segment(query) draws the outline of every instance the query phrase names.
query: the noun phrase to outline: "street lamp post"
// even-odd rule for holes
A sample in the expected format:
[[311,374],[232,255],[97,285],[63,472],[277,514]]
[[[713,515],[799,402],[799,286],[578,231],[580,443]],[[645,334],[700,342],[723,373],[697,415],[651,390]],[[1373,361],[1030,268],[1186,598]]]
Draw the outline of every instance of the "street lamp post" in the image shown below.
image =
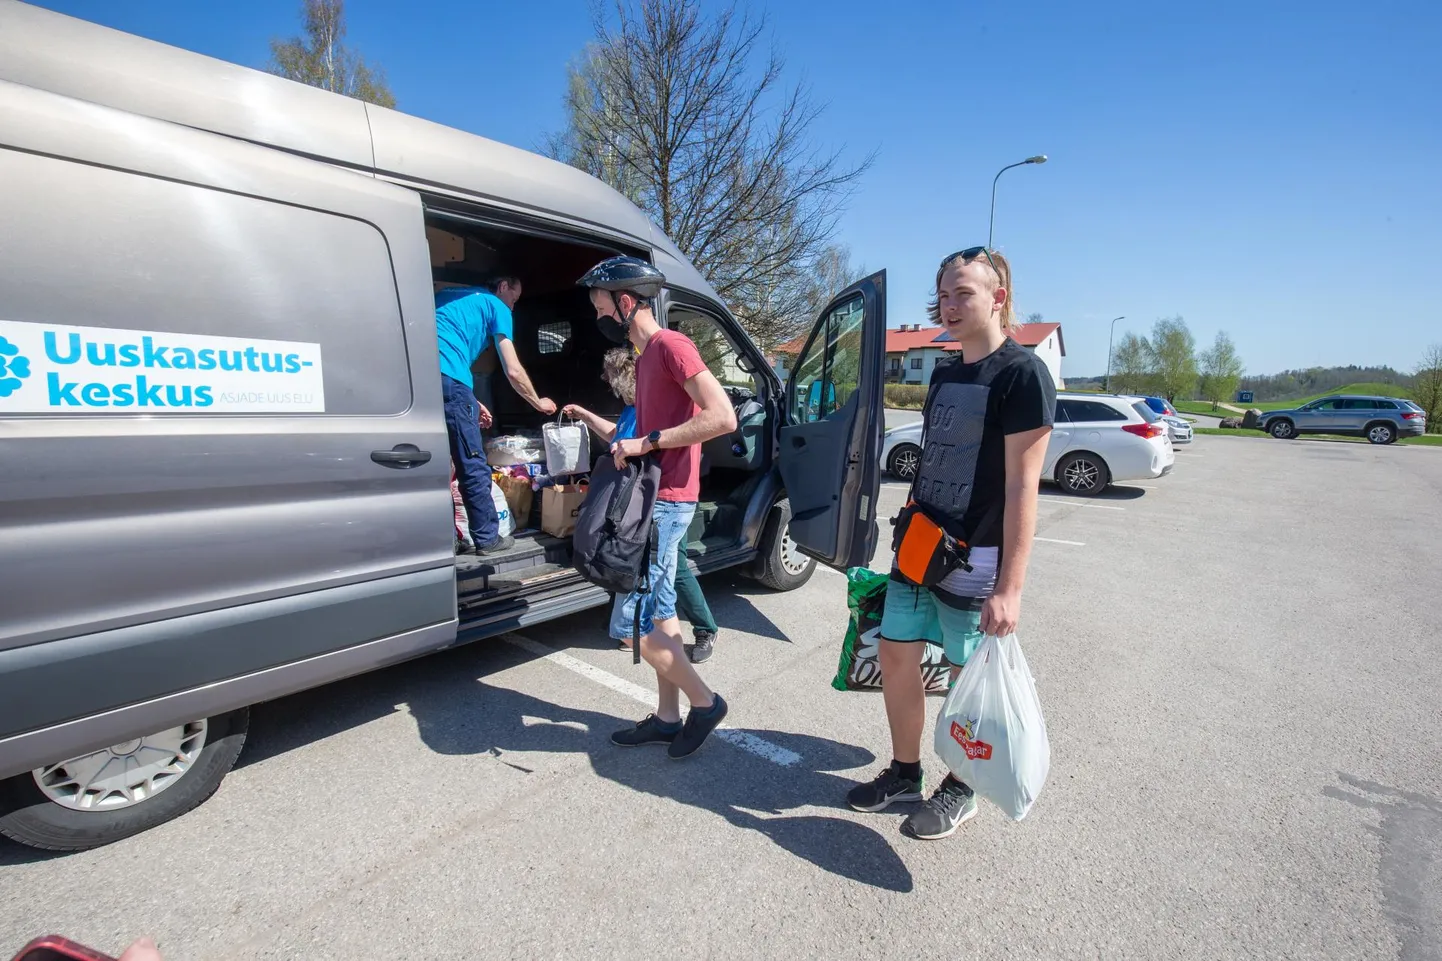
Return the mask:
[[991,210],[988,235],[988,248],[991,249],[994,230],[995,205],[997,182],[1004,171],[1020,166],[1045,163],[1048,159],[1046,155],[1037,155],[1004,167],[994,176],[991,199]]
[[1125,319],[1125,315],[1112,319],[1109,337],[1108,360],[1104,389],[1110,392],[1110,377],[1112,361],[1112,338],[1114,334],[1115,323],[1120,320]]

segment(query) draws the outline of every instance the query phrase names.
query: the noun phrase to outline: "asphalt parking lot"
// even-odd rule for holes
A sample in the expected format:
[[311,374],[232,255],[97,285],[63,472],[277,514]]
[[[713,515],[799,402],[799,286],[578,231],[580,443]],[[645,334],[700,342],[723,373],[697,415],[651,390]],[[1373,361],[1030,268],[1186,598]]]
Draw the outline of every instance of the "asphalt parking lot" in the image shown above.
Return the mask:
[[[702,580],[724,632],[705,674],[731,700],[733,733],[682,764],[657,751],[612,749],[606,735],[645,713],[647,673],[607,644],[600,610],[258,707],[242,763],[212,800],[177,822],[97,851],[56,858],[0,842],[0,950],[51,930],[111,951],[148,932],[170,959],[310,958],[921,957],[942,949],[975,958],[1164,958],[1433,959],[1442,957],[1442,648],[1436,589],[1442,582],[1442,450],[1200,436],[1167,478],[1082,501],[1045,488],[1020,634],[1040,687],[1053,749],[1051,777],[1031,815],[1014,824],[989,807],[951,839],[925,844],[898,833],[904,810],[861,816],[843,806],[844,790],[887,760],[881,697],[830,689],[846,618],[843,576],[819,571],[803,589],[780,596],[727,572]],[[888,483],[883,510],[894,511],[905,491]]]

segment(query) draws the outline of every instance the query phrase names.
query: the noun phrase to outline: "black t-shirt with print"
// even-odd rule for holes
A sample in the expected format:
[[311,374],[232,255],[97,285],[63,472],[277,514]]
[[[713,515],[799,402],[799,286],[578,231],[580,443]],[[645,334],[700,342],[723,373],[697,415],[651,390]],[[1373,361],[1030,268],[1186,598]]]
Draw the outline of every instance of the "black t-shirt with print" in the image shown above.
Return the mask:
[[970,365],[960,355],[934,367],[924,411],[923,456],[913,488],[913,498],[951,535],[968,540],[992,504],[999,506],[995,522],[971,543],[980,547],[1000,546],[1004,521],[1000,511],[1005,499],[1005,436],[1053,425],[1057,390],[1046,365],[1030,351],[1009,338],[1000,349]]

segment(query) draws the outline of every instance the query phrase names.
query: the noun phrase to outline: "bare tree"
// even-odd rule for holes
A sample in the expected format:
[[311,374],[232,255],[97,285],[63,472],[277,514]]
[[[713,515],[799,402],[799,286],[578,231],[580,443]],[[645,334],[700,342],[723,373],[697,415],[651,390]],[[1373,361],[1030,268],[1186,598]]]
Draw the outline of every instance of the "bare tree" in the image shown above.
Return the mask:
[[1412,388],[1416,402],[1426,414],[1428,433],[1442,433],[1442,343],[1432,345],[1425,351],[1421,361],[1415,370]]
[[697,0],[616,0],[609,17],[599,6],[595,14],[596,39],[572,67],[566,101],[567,125],[548,145],[549,153],[608,182],[640,206],[707,277],[748,330],[767,349],[790,338],[812,321],[817,271],[826,265],[839,214],[872,158],[847,167],[838,153],[818,149],[810,132],[822,109],[801,86],[782,87],[783,61],[773,49],[753,71],[766,22],[731,5],[708,17]]
[[305,36],[271,40],[271,73],[385,107],[395,108],[396,100],[387,83],[384,71],[367,63],[361,55],[344,43],[346,29],[343,0],[302,0],[302,25]]
[[1223,331],[1219,331],[1212,347],[1202,353],[1200,359],[1201,387],[1204,398],[1211,401],[1215,410],[1224,399],[1232,398],[1246,369],[1230,337]]
[[1111,377],[1107,389],[1119,393],[1135,393],[1150,390],[1154,380],[1155,360],[1151,345],[1146,339],[1128,331],[1117,344],[1113,352]]

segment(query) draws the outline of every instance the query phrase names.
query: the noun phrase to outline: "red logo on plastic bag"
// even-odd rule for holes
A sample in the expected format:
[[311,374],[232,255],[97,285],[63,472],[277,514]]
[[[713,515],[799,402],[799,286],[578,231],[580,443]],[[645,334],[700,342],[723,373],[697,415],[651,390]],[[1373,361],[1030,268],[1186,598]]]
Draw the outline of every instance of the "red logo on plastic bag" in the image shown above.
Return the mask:
[[963,749],[970,760],[990,760],[992,756],[992,745],[982,741],[974,739],[972,729],[973,723],[969,718],[964,726],[953,720],[950,729],[950,735]]

